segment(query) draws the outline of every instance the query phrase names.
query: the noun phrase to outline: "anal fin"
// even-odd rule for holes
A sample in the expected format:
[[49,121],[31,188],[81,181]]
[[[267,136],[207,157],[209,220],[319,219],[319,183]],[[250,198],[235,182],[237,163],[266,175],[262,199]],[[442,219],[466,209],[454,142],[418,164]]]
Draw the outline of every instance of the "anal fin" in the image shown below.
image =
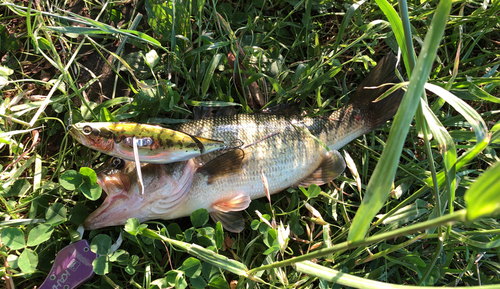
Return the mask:
[[301,181],[296,185],[300,186],[307,187],[312,184],[322,185],[331,181],[339,176],[345,170],[346,166],[344,159],[340,153],[335,150],[333,150],[326,153],[325,154],[322,161],[316,170],[310,175]]
[[220,221],[224,228],[228,231],[236,233],[240,233],[244,228],[245,227],[243,215],[242,215],[241,211],[224,213],[219,211],[216,211],[209,214],[214,222]]
[[242,167],[242,162],[244,158],[245,154],[242,149],[234,149],[217,157],[209,162],[198,169],[198,172],[208,176],[208,183],[210,184],[219,178],[228,174],[237,173],[241,171]]

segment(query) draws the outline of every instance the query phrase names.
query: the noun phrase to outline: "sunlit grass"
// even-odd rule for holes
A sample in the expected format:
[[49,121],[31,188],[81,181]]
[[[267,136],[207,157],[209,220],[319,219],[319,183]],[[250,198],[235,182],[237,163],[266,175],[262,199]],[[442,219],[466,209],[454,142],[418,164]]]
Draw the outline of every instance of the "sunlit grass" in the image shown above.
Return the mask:
[[[0,83],[3,95],[0,105],[0,148],[2,157],[0,178],[2,275],[8,288],[30,288],[42,284],[58,251],[79,237],[78,227],[98,203],[85,198],[79,183],[95,187],[91,171],[106,157],[76,143],[65,132],[69,121],[129,121],[171,124],[192,118],[193,106],[234,106],[246,114],[259,109],[249,99],[263,95],[266,107],[284,103],[296,103],[313,116],[342,106],[373,65],[388,52],[401,47],[401,61],[410,83],[400,111],[395,119],[346,146],[350,170],[328,185],[303,190],[292,188],[267,200],[254,200],[245,214],[246,228],[240,235],[223,231],[221,226],[209,222],[205,211],[197,211],[191,219],[139,223],[130,219],[127,225],[85,232],[83,237],[104,253],[95,266],[96,275],[86,284],[93,287],[159,287],[227,288],[236,281],[238,286],[320,288],[348,286],[376,288],[383,282],[399,285],[446,286],[476,286],[500,283],[497,236],[500,225],[493,215],[498,209],[498,112],[500,75],[498,71],[499,2],[443,1],[418,2],[362,1],[355,4],[312,1],[176,2],[148,1],[144,7],[132,7],[128,4],[83,2],[79,9],[45,2],[26,7],[2,1],[0,20]],[[121,232],[123,241],[118,251],[110,252],[110,245],[117,241]],[[69,174],[82,178],[81,183],[66,181]],[[288,244],[283,242],[287,225],[290,230]],[[113,69],[103,70],[107,62]]]

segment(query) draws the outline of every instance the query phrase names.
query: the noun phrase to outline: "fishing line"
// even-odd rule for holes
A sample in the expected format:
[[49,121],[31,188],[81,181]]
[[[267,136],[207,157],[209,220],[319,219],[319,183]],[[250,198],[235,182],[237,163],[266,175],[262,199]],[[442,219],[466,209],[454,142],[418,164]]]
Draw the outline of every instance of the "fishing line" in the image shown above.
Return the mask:
[[137,173],[138,177],[138,181],[141,187],[141,195],[145,194],[144,193],[144,186],[142,177],[142,173],[139,159],[138,144],[138,137],[137,139],[134,135],[132,146],[133,144],[134,159],[136,166]]
[[69,111],[68,122],[68,126],[66,128],[66,132],[67,132],[71,129],[73,117],[72,113],[71,104],[69,101],[69,97],[67,101],[68,103]]
[[241,146],[241,149],[244,149],[251,146],[259,143],[267,139],[275,136],[279,134],[281,132],[273,132],[275,133],[271,133],[256,141],[252,143],[245,145]]

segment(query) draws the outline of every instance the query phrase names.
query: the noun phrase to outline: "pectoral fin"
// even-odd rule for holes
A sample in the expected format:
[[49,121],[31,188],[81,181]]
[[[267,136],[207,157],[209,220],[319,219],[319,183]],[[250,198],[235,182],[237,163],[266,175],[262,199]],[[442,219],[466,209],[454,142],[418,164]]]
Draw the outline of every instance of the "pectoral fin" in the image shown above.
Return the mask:
[[208,176],[208,183],[210,184],[219,178],[228,174],[241,172],[242,166],[242,162],[244,158],[245,154],[242,149],[234,149],[217,157],[198,169],[198,172]]
[[220,221],[224,228],[228,231],[236,233],[240,233],[244,228],[244,221],[243,216],[241,212],[231,212],[225,213],[218,211],[216,211],[209,214],[214,222]]
[[324,157],[321,163],[317,169],[309,176],[299,182],[298,186],[308,187],[310,184],[322,185],[331,181],[336,178],[345,170],[346,164],[343,158],[339,152],[335,150],[325,153]]

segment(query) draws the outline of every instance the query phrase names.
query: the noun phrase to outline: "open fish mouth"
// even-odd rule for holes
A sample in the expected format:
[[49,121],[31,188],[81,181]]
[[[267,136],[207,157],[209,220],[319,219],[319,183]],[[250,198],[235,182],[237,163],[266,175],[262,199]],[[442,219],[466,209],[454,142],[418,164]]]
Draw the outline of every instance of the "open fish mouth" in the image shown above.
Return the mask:
[[117,163],[115,159],[111,159],[104,167],[98,175],[98,183],[107,195],[102,204],[93,212],[88,216],[84,223],[84,229],[91,230],[111,226],[120,225],[124,225],[129,218],[136,218],[142,222],[175,213],[183,202],[190,189],[195,171],[195,165],[194,161],[181,162],[169,165],[169,167],[178,169],[178,173],[173,175],[169,174],[165,171],[165,165],[151,164],[142,164],[145,182],[146,194],[141,194],[138,185],[138,181],[135,169],[134,162],[130,162],[121,161]]
[[[119,225],[124,221],[117,221],[119,220],[125,218],[130,214],[128,206],[124,206],[129,200],[128,192],[130,188],[130,181],[127,175],[123,173],[117,173],[109,175],[103,174],[102,173],[98,175],[98,183],[107,195],[103,203],[93,212],[88,216],[84,223],[85,229],[90,230],[96,229],[105,226]],[[111,220],[111,217],[116,220],[116,221]]]

